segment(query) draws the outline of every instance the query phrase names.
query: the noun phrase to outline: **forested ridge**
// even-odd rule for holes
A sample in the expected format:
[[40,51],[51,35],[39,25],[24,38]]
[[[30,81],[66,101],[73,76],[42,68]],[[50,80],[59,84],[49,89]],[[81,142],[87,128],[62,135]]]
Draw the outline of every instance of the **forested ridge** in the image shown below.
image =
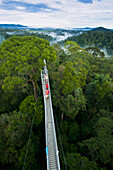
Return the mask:
[[5,28],[6,29],[0,28],[0,35],[2,38],[3,39],[1,43],[0,41],[0,44],[5,40],[15,35],[20,36],[20,37],[23,36],[34,36],[48,40],[49,42],[54,40],[55,39],[51,36],[43,33],[41,33],[30,31],[29,32],[26,30],[15,29]]
[[[62,170],[66,170],[66,165],[69,170],[102,170],[113,169],[113,57],[107,58],[101,53],[99,49],[91,48],[93,49],[87,49],[82,48],[75,42],[71,41],[67,41],[64,46],[66,50],[64,51],[59,44],[54,44],[52,47],[47,40],[41,39],[35,36],[20,36],[22,37],[14,36],[1,43],[0,52],[0,107],[0,169],[17,170],[23,167],[27,144],[33,116],[35,112],[35,120],[29,146],[25,167],[25,169],[31,170],[42,169],[46,169],[45,140],[44,111],[42,90],[41,87],[40,72],[44,65],[43,59],[46,59],[49,73],[52,97],[53,109],[57,119],[60,135],[57,130],[57,136],[60,160],[61,168]],[[65,165],[60,142],[60,137],[61,139],[64,152],[66,159],[66,163]]]
[[90,31],[84,33],[78,36],[73,36],[68,38],[62,42],[60,42],[60,44],[64,44],[64,42],[66,42],[67,40],[76,42],[78,45],[84,48],[89,47],[97,47],[101,49],[105,49],[104,50],[106,49],[108,54],[112,56],[113,56],[113,31],[111,31],[111,30],[99,27],[99,28],[94,29]]

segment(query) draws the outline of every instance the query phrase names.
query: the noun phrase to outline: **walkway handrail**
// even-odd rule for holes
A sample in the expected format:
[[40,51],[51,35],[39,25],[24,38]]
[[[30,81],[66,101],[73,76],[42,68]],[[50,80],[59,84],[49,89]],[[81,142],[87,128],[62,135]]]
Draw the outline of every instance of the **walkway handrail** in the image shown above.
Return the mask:
[[[44,99],[45,113],[45,132],[46,144],[46,148],[48,146],[48,142],[47,133],[47,117],[46,104],[45,91],[45,89],[43,87],[43,82],[45,85],[45,79],[43,78],[44,72],[43,74],[44,70],[42,70],[41,73],[42,87]],[[47,170],[49,170],[49,159],[48,154],[46,154],[47,164]]]
[[[55,127],[53,112],[52,105],[51,94],[50,89],[50,85],[49,81],[48,72],[46,66],[46,62],[44,59],[45,67],[44,65],[44,70],[41,71],[42,86],[43,90],[44,101],[45,109],[45,131],[46,143],[46,147],[48,147],[48,136],[49,138],[47,131],[48,126],[47,121],[47,115],[46,104],[46,100],[47,100],[45,96],[45,91],[46,89],[45,82],[46,84],[44,74],[45,72],[48,78],[49,92],[49,96],[50,112],[50,116],[52,121],[51,125],[53,126],[51,126],[53,133],[53,138],[54,136],[53,142],[54,140],[54,146],[56,158],[57,168],[56,170],[60,170],[60,165],[58,152],[59,152],[58,150],[57,141]],[[47,170],[51,169],[48,167],[50,167],[49,162],[49,158],[48,154],[46,154],[47,164]]]
[[[57,141],[55,127],[54,118],[53,114],[52,103],[51,96],[51,92],[50,92],[49,97],[50,104],[51,110],[51,114],[53,127],[54,139],[55,143],[56,155],[57,160],[58,170],[60,170],[60,165],[58,151],[59,153],[58,148]],[[49,77],[47,72],[48,79],[49,91],[50,91],[50,88]]]

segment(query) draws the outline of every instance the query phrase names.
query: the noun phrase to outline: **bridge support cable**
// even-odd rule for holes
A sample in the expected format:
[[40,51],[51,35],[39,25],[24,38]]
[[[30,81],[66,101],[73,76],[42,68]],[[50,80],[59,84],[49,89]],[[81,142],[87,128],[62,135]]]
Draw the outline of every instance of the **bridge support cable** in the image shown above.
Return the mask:
[[[45,112],[45,130],[46,146],[47,151],[46,154],[47,166],[47,170],[60,170],[60,165],[58,151],[59,153],[58,149],[56,135],[54,120],[52,105],[51,95],[50,88],[48,73],[46,66],[46,65],[44,67],[44,70],[41,71],[41,75],[42,85],[44,100]],[[46,97],[46,80],[47,82],[49,86],[49,94],[47,99]],[[45,78],[45,73],[47,77],[47,79]],[[46,63],[44,60],[45,63],[46,64]]]
[[27,157],[29,146],[32,133],[32,131],[34,123],[35,117],[37,106],[37,101],[36,103],[36,108],[34,112],[33,119],[32,117],[32,122],[29,135],[27,146],[25,155],[24,162],[22,170],[26,169],[25,168],[25,165]]
[[58,124],[57,117],[55,111],[54,112],[56,122],[56,126],[59,138],[59,141],[60,143],[63,156],[65,166],[65,170],[67,170],[67,165],[65,156],[62,143],[60,132]]

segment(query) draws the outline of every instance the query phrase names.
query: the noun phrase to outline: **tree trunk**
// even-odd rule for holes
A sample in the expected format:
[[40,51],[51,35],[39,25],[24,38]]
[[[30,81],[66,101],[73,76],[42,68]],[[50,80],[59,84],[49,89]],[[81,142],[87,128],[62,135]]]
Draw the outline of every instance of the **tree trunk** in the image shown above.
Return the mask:
[[37,103],[37,90],[36,83],[34,79],[35,71],[34,67],[32,70],[33,74],[33,78],[32,83],[33,83],[34,93],[35,100]]
[[32,84],[33,82],[34,94],[35,100],[37,103],[37,89],[35,81],[33,79]]
[[62,111],[61,115],[61,119],[63,122],[64,113]]

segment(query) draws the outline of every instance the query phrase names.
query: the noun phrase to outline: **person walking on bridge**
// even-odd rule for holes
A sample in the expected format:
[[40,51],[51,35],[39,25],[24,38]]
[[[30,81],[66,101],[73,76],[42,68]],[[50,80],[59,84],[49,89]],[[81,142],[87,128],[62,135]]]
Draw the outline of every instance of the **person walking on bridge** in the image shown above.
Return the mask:
[[45,74],[45,79],[48,80],[48,77],[46,73]]
[[46,95],[46,100],[49,96],[49,90],[45,90],[46,94],[45,97]]
[[46,153],[48,157],[49,155],[48,150],[50,149],[46,146]]
[[49,86],[47,82],[46,83],[46,88],[48,91]]

